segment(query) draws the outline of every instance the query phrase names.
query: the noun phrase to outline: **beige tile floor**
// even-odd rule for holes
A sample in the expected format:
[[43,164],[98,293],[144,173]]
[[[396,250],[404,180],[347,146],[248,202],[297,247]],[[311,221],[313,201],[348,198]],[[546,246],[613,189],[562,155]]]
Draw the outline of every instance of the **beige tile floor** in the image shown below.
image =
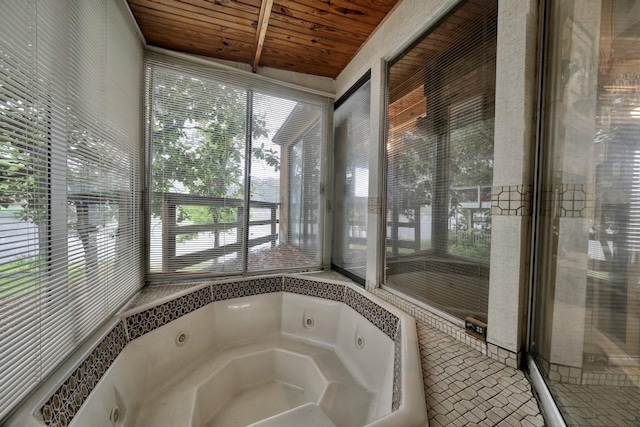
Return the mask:
[[417,322],[419,341],[423,370],[423,376],[430,426],[521,426],[525,427],[544,426],[544,422],[528,381],[523,372],[509,367],[480,353],[457,340],[425,324]]
[[640,426],[640,389],[634,386],[624,387],[592,385],[577,385],[565,384],[549,381],[548,385],[568,426],[572,427],[605,426],[636,427]]
[[[423,323],[417,322],[426,398],[430,427],[451,426],[512,426],[535,427],[544,426],[544,422],[528,381],[523,372],[509,367],[482,354],[454,338]],[[143,288],[132,300],[127,308],[129,309],[184,290],[188,285],[154,285]],[[316,275],[320,277],[341,280],[347,279],[334,272],[326,272]]]

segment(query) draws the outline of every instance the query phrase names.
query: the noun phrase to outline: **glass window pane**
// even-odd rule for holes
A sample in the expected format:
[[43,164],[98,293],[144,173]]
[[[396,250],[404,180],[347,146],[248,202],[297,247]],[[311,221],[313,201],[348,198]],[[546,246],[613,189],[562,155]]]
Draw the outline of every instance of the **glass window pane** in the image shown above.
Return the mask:
[[[636,404],[640,399],[640,289],[638,280],[640,269],[639,235],[640,223],[640,38],[640,1],[588,1],[551,2],[549,18],[549,47],[544,98],[545,116],[541,166],[541,203],[536,252],[538,261],[535,285],[534,321],[531,348],[567,423],[575,426],[598,421],[608,425],[626,425],[640,421],[640,409]],[[621,408],[625,414],[622,418],[616,415]]]
[[321,265],[320,222],[319,210],[321,197],[322,148],[325,146],[323,108],[319,106],[256,92],[253,99],[253,113],[254,117],[250,182],[251,186],[248,250],[248,270],[265,270]]
[[332,263],[364,280],[366,271],[368,198],[370,126],[371,85],[368,81],[336,109],[334,116],[334,194],[335,206],[334,213]]
[[388,72],[388,105],[386,235],[385,283],[395,289],[461,319],[471,316],[486,322],[487,318],[491,229],[490,197],[493,179],[494,119],[497,23],[497,2],[492,0],[463,3],[400,57],[392,62]]
[[153,131],[152,136],[152,188],[150,230],[150,272],[190,271],[195,272],[242,271],[242,249],[244,193],[247,91],[211,80],[195,77],[184,73],[153,68],[153,98],[151,108]]

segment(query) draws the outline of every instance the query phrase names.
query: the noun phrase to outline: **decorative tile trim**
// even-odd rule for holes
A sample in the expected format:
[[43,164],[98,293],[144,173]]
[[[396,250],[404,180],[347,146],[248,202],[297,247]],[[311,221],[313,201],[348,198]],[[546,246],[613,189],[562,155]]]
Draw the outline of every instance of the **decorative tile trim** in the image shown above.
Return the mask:
[[371,214],[376,214],[380,215],[382,212],[382,202],[380,197],[369,197],[368,200],[368,213]]
[[282,291],[286,292],[299,294],[326,299],[342,302],[344,301],[345,286],[337,284],[316,281],[302,278],[284,277],[282,287]]
[[328,283],[320,281],[290,277],[286,276],[284,279],[282,290],[286,292],[294,293],[342,302],[346,304],[367,319],[375,326],[392,339],[394,338],[399,324],[399,318],[360,293],[344,285]]
[[66,427],[77,413],[88,396],[117,357],[127,344],[128,340],[124,323],[119,321],[90,354],[39,409],[45,424],[52,427]]
[[346,304],[367,319],[390,338],[394,340],[399,324],[399,318],[360,293],[350,288],[345,288],[344,303]]
[[492,188],[491,203],[491,215],[518,216],[527,216],[531,214],[531,185],[512,185],[510,186],[495,186]]
[[211,303],[211,291],[209,286],[198,290],[159,305],[129,316],[125,319],[128,333],[131,341],[151,331]]
[[587,190],[588,186],[584,184],[563,184],[559,190],[558,211],[558,216],[569,218],[584,218],[589,217],[593,203],[593,192]]
[[397,410],[400,406],[402,397],[401,368],[401,335],[401,328],[397,328],[397,331],[394,340],[394,362],[393,381],[392,404],[392,412]]
[[549,189],[543,190],[541,198],[541,210],[544,215],[549,216],[555,216],[565,218],[588,218],[592,215],[594,204],[594,196],[593,185],[587,184],[558,184]]
[[282,291],[282,277],[278,276],[279,277],[272,277],[255,279],[243,280],[228,283],[216,284],[211,284],[212,297],[212,301],[217,301],[269,293],[278,292]]

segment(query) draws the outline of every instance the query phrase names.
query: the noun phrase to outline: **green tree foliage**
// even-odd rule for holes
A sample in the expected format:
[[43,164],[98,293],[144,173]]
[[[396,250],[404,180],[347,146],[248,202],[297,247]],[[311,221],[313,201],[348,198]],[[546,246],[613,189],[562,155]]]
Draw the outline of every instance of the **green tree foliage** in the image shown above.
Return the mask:
[[447,157],[435,158],[436,149],[428,147],[435,144],[436,138],[430,135],[427,131],[418,129],[414,132],[408,132],[404,137],[402,148],[396,153],[390,153],[395,158],[389,163],[389,167],[397,168],[396,172],[389,175],[399,177],[393,184],[395,189],[398,193],[400,209],[404,215],[411,215],[410,209],[417,204],[430,206],[433,198],[436,162],[447,162],[438,167],[447,168],[449,187],[478,186],[491,185],[493,174],[493,119],[482,120],[452,131],[448,137],[449,145],[449,152]]
[[483,121],[479,121],[455,130],[451,132],[450,141],[450,173],[452,186],[456,187],[467,186],[482,186],[491,185],[493,180],[494,122],[492,118]]
[[[0,100],[0,210],[8,209],[18,221],[23,221],[35,224],[39,231],[40,253],[44,253],[47,236],[46,222],[47,218],[47,193],[48,149],[46,137],[47,122],[46,117],[31,103],[24,99],[8,97]],[[19,265],[21,270],[41,265],[39,260],[26,259],[30,256],[25,253],[24,258],[15,261],[3,260],[3,268],[13,265]]]
[[[152,188],[155,193],[184,193],[202,196],[228,198],[241,198],[244,193],[243,172],[247,126],[247,92],[230,86],[171,72],[153,71],[153,103],[152,107],[153,131]],[[227,207],[178,206],[177,221],[189,220],[199,224],[236,222],[238,209]],[[255,158],[264,161],[277,171],[280,165],[278,153],[261,145],[251,149]],[[264,117],[252,116],[251,131],[252,140],[268,136]],[[161,217],[162,199],[153,197],[152,215]],[[184,235],[179,240],[184,241],[196,236]]]

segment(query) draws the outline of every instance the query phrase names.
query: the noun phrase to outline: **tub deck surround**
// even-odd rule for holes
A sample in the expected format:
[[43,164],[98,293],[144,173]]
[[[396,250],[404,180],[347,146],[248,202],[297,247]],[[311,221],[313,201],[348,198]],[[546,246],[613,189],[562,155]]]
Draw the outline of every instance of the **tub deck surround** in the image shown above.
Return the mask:
[[[255,406],[271,408],[253,420],[255,426],[298,426],[301,418],[314,421],[313,425],[368,426],[373,427],[427,425],[415,322],[409,316],[351,284],[299,275],[279,275],[195,284],[181,292],[119,314],[121,320],[97,346],[94,351],[37,409],[31,425],[63,426],[100,425],[111,426],[110,411],[117,405],[121,425],[149,425],[147,419],[160,416],[154,426],[169,425],[219,426],[235,417],[252,416],[246,408]],[[304,374],[296,379],[287,374],[291,365]],[[162,401],[172,409],[162,417]],[[236,381],[243,372],[253,372],[252,376]],[[212,409],[211,401],[226,402]],[[184,400],[178,406],[169,396]],[[184,352],[182,346],[193,348]],[[177,343],[182,332],[183,342]]]
[[36,414],[47,426],[67,426],[79,410],[81,406],[116,359],[129,341],[124,323],[119,320],[93,350],[48,399]]

